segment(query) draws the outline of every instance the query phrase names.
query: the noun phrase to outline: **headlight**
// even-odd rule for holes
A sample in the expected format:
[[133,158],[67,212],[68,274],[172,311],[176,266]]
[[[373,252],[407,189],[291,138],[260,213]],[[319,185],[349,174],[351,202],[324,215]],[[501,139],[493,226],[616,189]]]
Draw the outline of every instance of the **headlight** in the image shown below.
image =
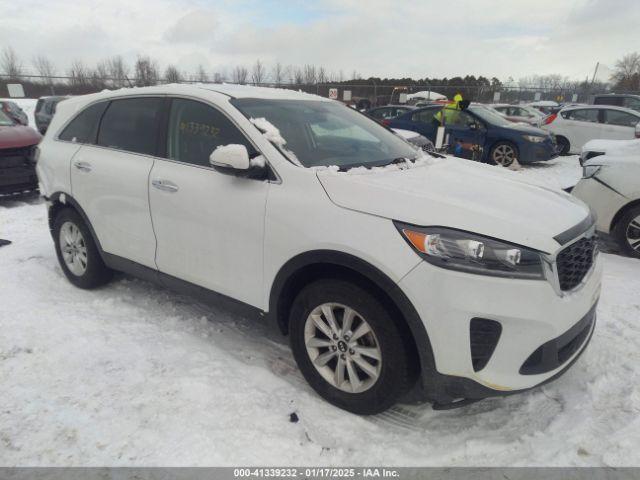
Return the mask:
[[523,139],[524,138],[529,141],[535,143],[540,143],[544,141],[546,137],[541,136],[527,135],[523,135]]
[[602,166],[598,165],[583,165],[583,178],[587,179],[592,177],[598,173]]
[[539,279],[544,279],[543,261],[539,252],[516,245],[489,238],[463,231],[439,227],[419,227],[397,223],[396,226],[407,241],[423,259],[430,263],[444,268],[478,274],[512,278]]

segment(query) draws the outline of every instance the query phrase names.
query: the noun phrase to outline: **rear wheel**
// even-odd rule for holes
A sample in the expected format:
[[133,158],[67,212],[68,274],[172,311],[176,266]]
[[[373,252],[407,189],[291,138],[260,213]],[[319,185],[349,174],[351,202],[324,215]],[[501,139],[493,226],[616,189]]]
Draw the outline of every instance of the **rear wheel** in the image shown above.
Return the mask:
[[570,150],[570,143],[568,139],[564,137],[560,136],[559,135],[556,139],[557,144],[558,148],[558,154],[562,156],[567,155],[569,154]]
[[78,287],[88,289],[100,286],[108,282],[112,276],[112,272],[103,262],[90,230],[77,212],[66,207],[57,214],[53,226],[53,235],[56,252],[62,270],[69,281]]
[[518,151],[515,145],[509,142],[498,142],[491,150],[490,154],[490,158],[493,163],[505,167],[511,166],[514,162],[518,161]]
[[392,406],[410,385],[410,372],[408,355],[399,329],[383,305],[372,295],[360,287],[348,282],[339,280],[320,280],[304,288],[295,300],[290,313],[290,341],[294,356],[305,378],[318,394],[334,405],[357,414],[374,414],[382,412]]
[[625,212],[616,225],[614,235],[623,252],[630,256],[640,258],[640,205],[638,205]]

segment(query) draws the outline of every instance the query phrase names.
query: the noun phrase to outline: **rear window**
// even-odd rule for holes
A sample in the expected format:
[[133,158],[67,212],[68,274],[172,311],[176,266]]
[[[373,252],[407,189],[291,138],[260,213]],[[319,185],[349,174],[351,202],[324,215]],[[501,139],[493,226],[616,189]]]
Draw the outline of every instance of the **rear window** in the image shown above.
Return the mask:
[[108,103],[109,102],[101,102],[88,107],[78,114],[66,127],[59,136],[59,140],[81,143],[95,143],[96,132],[98,123]]
[[605,120],[607,124],[618,126],[627,127],[634,127],[640,122],[640,118],[626,112],[610,109],[612,110],[606,110],[605,116]]
[[110,103],[103,116],[98,135],[98,145],[141,154],[155,155],[156,151],[158,123],[163,99],[149,97],[145,98],[139,98],[115,100]]

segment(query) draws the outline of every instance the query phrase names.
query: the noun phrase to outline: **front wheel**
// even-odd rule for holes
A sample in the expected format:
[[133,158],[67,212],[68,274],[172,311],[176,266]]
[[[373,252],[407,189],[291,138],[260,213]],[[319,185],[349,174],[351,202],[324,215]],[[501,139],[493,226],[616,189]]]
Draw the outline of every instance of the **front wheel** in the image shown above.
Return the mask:
[[557,144],[558,148],[558,155],[562,156],[569,155],[570,149],[570,145],[569,140],[564,137],[560,136],[559,135],[556,139]]
[[518,161],[518,153],[517,149],[514,145],[509,142],[498,142],[491,150],[490,154],[490,158],[493,163],[500,166],[507,167],[511,166],[514,162]]
[[290,313],[290,341],[294,356],[305,378],[315,391],[327,401],[350,412],[363,415],[379,413],[391,407],[410,386],[410,374],[408,353],[400,331],[385,307],[369,292],[349,282],[338,280],[320,280],[304,288],[295,300]]
[[633,207],[623,214],[622,218],[617,223],[614,233],[616,239],[623,252],[630,256],[640,258],[640,205]]

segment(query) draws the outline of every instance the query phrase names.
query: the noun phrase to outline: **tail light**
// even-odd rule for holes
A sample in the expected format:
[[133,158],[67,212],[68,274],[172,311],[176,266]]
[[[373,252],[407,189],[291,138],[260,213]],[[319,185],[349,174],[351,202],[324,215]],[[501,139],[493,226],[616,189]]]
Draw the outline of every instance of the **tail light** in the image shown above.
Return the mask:
[[544,125],[548,125],[552,123],[557,117],[557,114],[555,113],[550,115],[545,118],[543,123]]

